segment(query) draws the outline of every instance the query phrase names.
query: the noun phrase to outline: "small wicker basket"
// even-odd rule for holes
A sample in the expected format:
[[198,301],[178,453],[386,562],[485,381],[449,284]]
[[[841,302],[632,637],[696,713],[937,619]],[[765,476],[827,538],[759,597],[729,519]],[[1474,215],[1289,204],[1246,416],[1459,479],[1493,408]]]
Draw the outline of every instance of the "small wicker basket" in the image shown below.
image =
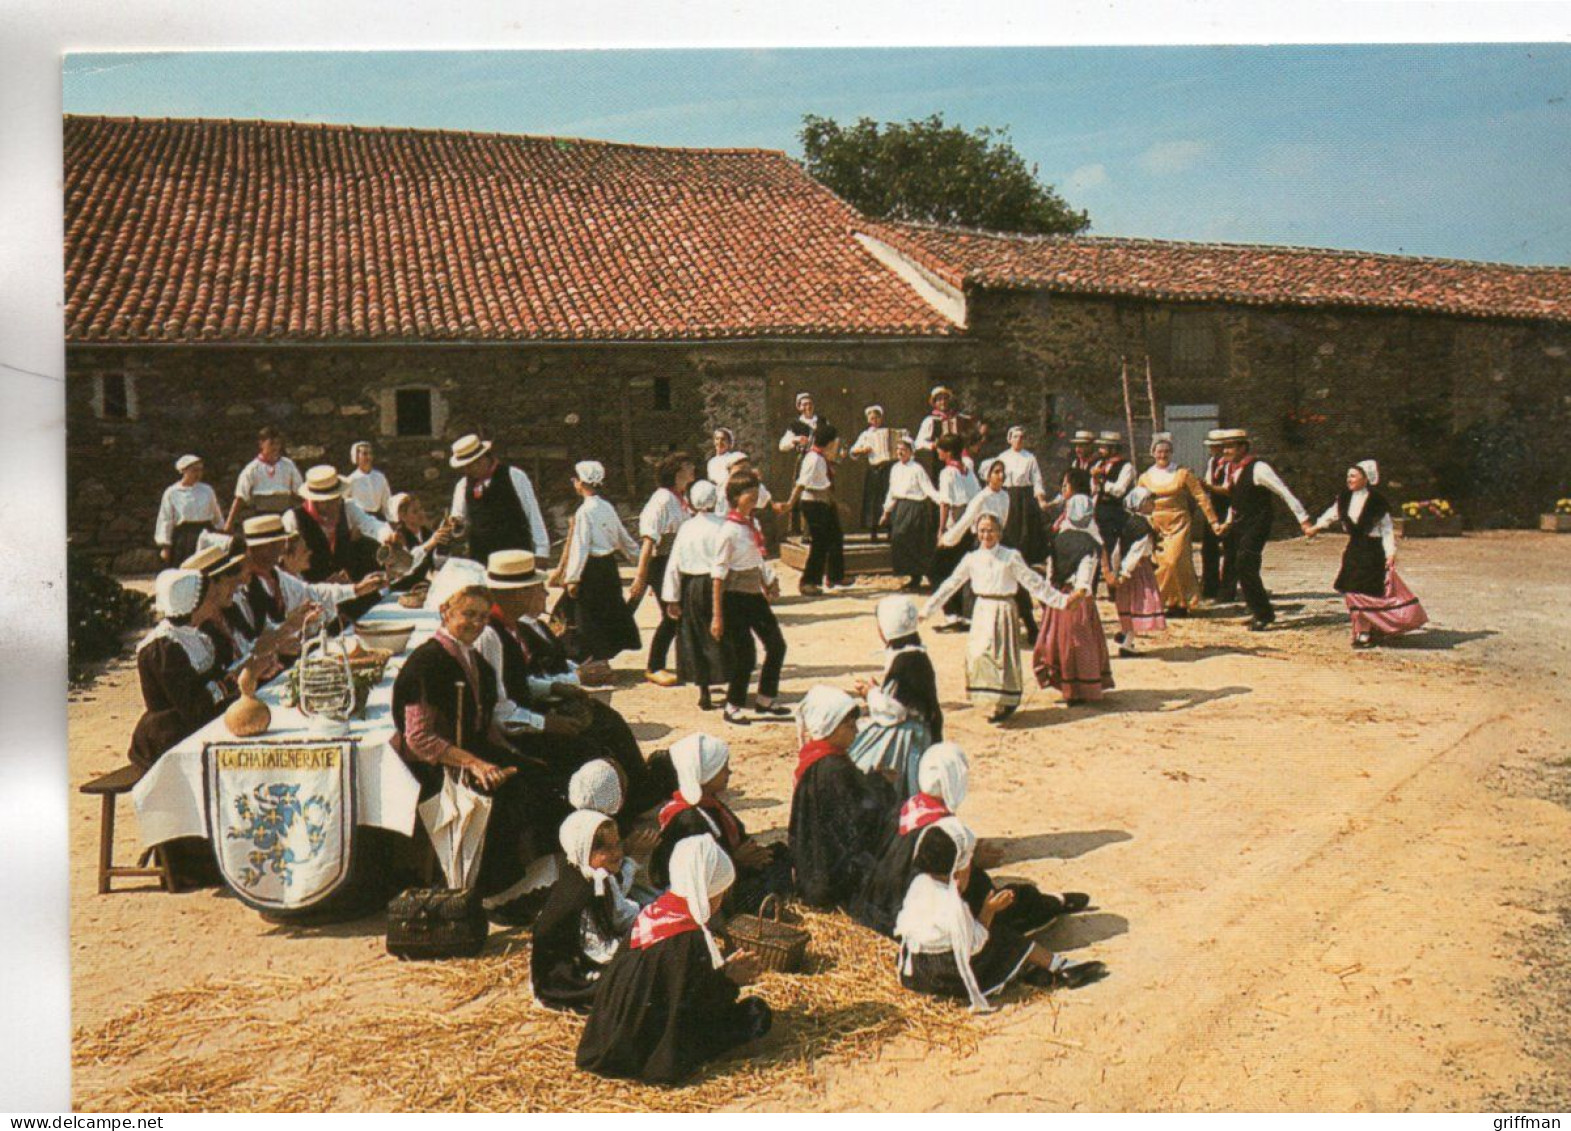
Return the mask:
[[[750,950],[756,955],[764,969],[784,973],[793,973],[801,970],[810,936],[807,930],[781,921],[781,906],[777,896],[769,895],[761,902],[759,915],[741,914],[730,916],[721,935],[733,948]],[[772,917],[765,916],[772,911]]]

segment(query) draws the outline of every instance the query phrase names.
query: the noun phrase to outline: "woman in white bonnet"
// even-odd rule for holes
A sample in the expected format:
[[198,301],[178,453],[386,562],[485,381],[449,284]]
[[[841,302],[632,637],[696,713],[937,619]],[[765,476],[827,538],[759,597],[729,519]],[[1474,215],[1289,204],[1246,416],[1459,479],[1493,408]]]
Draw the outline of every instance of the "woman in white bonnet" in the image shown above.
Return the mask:
[[641,545],[630,536],[613,506],[599,494],[606,476],[604,465],[588,459],[576,464],[573,483],[582,501],[575,515],[560,571],[566,594],[558,609],[572,628],[579,660],[609,661],[622,651],[640,648],[640,634],[623,592],[616,558],[619,553],[632,563],[638,560]]
[[900,801],[917,791],[917,766],[923,751],[943,739],[944,717],[938,697],[934,667],[919,634],[919,611],[911,598],[896,595],[881,599],[876,609],[877,629],[884,644],[883,669],[876,685],[858,680],[855,692],[868,703],[868,719],[847,754],[862,771],[883,777],[892,784]]
[[1379,467],[1375,460],[1365,460],[1347,469],[1346,488],[1313,525],[1313,533],[1339,525],[1349,538],[1333,588],[1342,593],[1351,617],[1354,648],[1373,648],[1379,639],[1394,637],[1421,627],[1429,620],[1422,606],[1395,571],[1396,555],[1395,531],[1390,505],[1385,495],[1374,488],[1380,483]]

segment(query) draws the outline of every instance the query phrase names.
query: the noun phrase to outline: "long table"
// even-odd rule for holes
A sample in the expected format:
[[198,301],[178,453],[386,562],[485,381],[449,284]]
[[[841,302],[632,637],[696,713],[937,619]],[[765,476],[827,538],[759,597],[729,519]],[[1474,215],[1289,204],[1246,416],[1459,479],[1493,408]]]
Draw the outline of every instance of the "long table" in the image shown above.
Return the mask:
[[[432,636],[440,622],[436,611],[405,609],[390,597],[362,615],[359,625],[392,622],[414,623],[415,629],[403,654],[391,658],[382,681],[371,691],[364,716],[349,720],[350,734],[357,744],[353,760],[357,824],[379,827],[408,836],[414,833],[419,784],[393,749],[392,684],[411,651]],[[203,752],[208,743],[236,741],[220,716],[166,752],[142,778],[131,794],[144,847],[183,837],[210,837],[204,801]],[[258,696],[273,713],[268,731],[245,741],[259,743],[299,743],[321,738],[311,733],[307,718],[296,708],[282,705],[283,681],[281,677],[258,691]]]

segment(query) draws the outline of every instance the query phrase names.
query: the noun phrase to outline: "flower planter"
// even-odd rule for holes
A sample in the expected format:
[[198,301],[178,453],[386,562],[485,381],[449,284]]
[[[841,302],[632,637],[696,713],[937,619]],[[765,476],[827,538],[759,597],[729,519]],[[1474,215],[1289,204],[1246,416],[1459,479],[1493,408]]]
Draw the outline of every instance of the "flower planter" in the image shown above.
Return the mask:
[[1541,515],[1540,524],[1540,530],[1548,532],[1571,532],[1571,514],[1561,513],[1549,513]]
[[1402,519],[1397,523],[1399,536],[1406,538],[1460,537],[1463,533],[1463,525],[1461,516],[1453,515],[1448,517],[1428,516]]

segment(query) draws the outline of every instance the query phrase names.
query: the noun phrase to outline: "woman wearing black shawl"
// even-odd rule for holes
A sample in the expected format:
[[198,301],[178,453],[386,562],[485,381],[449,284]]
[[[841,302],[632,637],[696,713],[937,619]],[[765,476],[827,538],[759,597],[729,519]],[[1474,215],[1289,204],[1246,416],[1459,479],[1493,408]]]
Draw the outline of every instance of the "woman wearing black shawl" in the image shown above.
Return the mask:
[[877,687],[859,681],[856,693],[867,700],[869,719],[853,741],[847,755],[864,772],[877,775],[891,783],[900,802],[917,791],[917,768],[922,754],[932,743],[942,741],[944,720],[936,685],[936,672],[918,633],[919,611],[909,597],[893,596],[882,599],[876,609],[878,631],[885,644],[883,673]]
[[841,907],[857,894],[873,865],[879,836],[895,804],[893,788],[880,776],[863,774],[845,754],[857,731],[858,711],[855,699],[841,690],[823,685],[811,688],[798,709],[802,741],[789,820],[789,836],[797,890],[806,903],[823,908]]
[[602,1076],[632,1079],[669,1086],[683,1081],[706,1062],[768,1033],[772,1023],[772,1011],[762,999],[740,996],[739,987],[756,978],[759,967],[751,953],[741,950],[723,960],[708,925],[736,878],[732,861],[709,835],[686,838],[675,848],[670,857],[671,890],[639,913],[628,938],[599,980],[575,1059],[578,1067]]

